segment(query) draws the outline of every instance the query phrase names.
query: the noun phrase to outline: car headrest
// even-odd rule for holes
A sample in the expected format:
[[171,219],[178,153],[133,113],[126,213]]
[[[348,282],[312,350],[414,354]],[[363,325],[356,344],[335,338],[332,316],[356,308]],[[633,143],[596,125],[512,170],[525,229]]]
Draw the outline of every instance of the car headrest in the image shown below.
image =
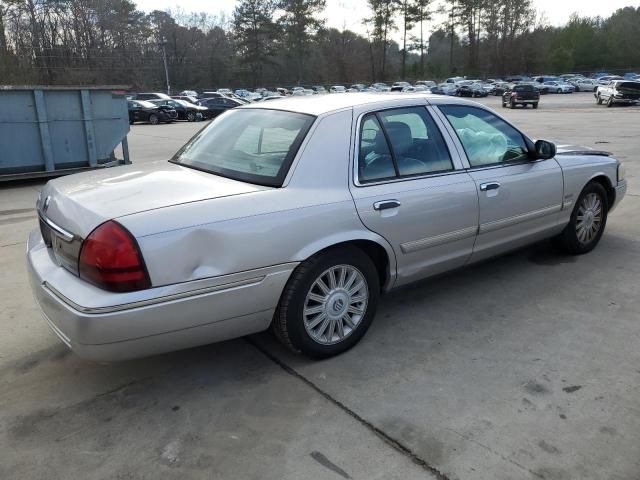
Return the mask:
[[406,124],[402,122],[388,122],[385,126],[396,155],[402,155],[413,145],[413,139],[410,127]]

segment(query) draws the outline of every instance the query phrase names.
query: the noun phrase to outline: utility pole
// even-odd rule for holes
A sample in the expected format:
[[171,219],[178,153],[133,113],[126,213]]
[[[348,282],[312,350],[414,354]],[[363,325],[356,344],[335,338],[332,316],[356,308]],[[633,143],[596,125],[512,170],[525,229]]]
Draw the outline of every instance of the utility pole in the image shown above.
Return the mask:
[[167,95],[171,95],[171,89],[170,85],[168,68],[167,64],[166,53],[166,47],[167,41],[165,37],[162,37],[162,38],[159,45],[161,47],[162,51],[163,60],[165,73],[167,91]]

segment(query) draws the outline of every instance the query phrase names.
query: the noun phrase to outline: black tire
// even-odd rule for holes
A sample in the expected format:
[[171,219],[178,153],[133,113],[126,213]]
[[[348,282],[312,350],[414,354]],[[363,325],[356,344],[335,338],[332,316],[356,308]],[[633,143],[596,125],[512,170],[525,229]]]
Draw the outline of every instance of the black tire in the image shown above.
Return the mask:
[[563,93],[562,92],[562,89],[558,88],[560,89],[557,89],[556,93],[559,94]]
[[536,102],[532,104],[533,109],[538,109],[538,102]]
[[597,105],[602,105],[603,101],[599,93],[598,95],[597,93],[596,97],[596,101]]
[[[364,252],[357,248],[348,246],[331,249],[320,253],[306,260],[295,269],[285,287],[271,325],[272,332],[286,346],[296,352],[300,352],[308,356],[318,358],[325,358],[337,355],[353,347],[365,334],[374,318],[380,294],[380,282],[377,270],[371,259]],[[305,326],[303,313],[308,293],[312,290],[315,281],[329,269],[341,265],[354,267],[360,272],[366,284],[369,297],[367,301],[364,313],[354,329],[340,341],[332,344],[320,343],[311,336]]]
[[613,95],[610,95],[607,101],[606,105],[609,109],[610,108],[614,105],[614,99]]
[[149,123],[153,125],[157,125],[159,122],[159,117],[155,114],[150,114],[149,119],[148,118]]
[[[605,189],[600,183],[593,181],[586,185],[580,194],[574,206],[569,222],[563,231],[556,239],[558,245],[566,252],[573,255],[578,255],[587,253],[594,249],[600,240],[605,229],[608,215],[608,197]],[[599,229],[593,238],[589,242],[582,241],[578,238],[577,227],[578,217],[581,206],[586,197],[594,193],[600,202],[601,208],[601,223]]]
[[505,108],[507,107],[507,105],[504,101],[503,99],[502,102],[502,107]]
[[186,115],[186,120],[189,122],[193,122],[196,120],[196,116],[195,112],[189,111]]
[[514,109],[516,105],[514,101],[512,99],[510,102],[510,108],[513,109]]

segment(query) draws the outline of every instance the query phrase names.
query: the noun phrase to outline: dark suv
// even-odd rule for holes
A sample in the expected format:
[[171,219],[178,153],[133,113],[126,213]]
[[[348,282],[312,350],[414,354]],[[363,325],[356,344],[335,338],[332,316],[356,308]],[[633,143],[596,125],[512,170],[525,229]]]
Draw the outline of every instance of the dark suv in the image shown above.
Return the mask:
[[539,104],[540,94],[537,88],[531,84],[517,84],[513,85],[510,85],[505,91],[502,96],[502,107],[506,108],[508,104],[511,108],[515,108],[517,105],[521,105],[526,108],[527,105],[531,104],[534,109],[537,109]]

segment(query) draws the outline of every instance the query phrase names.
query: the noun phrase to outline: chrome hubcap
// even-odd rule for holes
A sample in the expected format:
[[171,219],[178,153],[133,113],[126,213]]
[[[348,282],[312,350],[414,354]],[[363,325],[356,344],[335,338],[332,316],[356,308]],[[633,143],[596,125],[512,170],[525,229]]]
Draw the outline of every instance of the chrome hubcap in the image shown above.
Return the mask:
[[590,243],[597,235],[602,225],[602,202],[600,197],[594,193],[588,193],[579,205],[576,221],[576,231],[578,242],[585,244]]
[[303,315],[305,329],[315,342],[325,345],[339,343],[352,334],[362,320],[366,311],[369,294],[366,281],[362,273],[356,268],[350,265],[337,265],[326,270],[315,280],[305,299]]

